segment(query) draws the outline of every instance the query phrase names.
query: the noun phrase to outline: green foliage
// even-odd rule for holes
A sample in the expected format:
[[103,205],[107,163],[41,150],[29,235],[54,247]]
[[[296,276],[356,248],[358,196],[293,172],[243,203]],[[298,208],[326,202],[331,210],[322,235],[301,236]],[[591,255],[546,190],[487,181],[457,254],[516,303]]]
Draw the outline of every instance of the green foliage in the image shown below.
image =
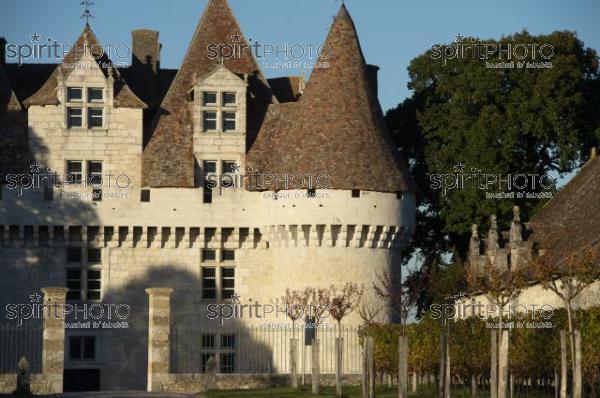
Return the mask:
[[[435,374],[439,373],[440,345],[440,338],[442,331],[449,334],[451,364],[452,374],[465,380],[472,376],[489,377],[491,360],[490,356],[491,338],[489,324],[499,320],[484,320],[474,317],[449,322],[446,326],[426,315],[418,322],[406,326],[405,333],[409,339],[409,371],[421,374]],[[554,378],[555,368],[560,368],[560,331],[567,329],[566,310],[555,310],[551,319],[543,319],[540,313],[529,314],[521,319],[504,320],[507,322],[514,322],[514,327],[510,330],[509,359],[511,372],[518,378]],[[582,362],[583,380],[588,384],[600,382],[600,307],[595,307],[585,310],[575,311],[577,329],[581,331],[582,339]],[[401,326],[394,324],[371,324],[362,328],[359,333],[362,343],[367,335],[375,338],[375,366],[378,373],[396,375],[398,370],[398,338],[402,332]],[[550,328],[541,327],[544,322],[552,324]],[[516,327],[517,322],[521,322],[525,327]]]
[[[451,190],[445,195],[438,189],[432,189],[431,174],[455,174],[454,166],[461,163],[467,175],[474,168],[482,173],[500,175],[564,173],[572,170],[585,160],[591,147],[598,144],[600,137],[600,75],[596,51],[585,47],[573,32],[562,31],[536,36],[525,31],[497,40],[478,40],[485,43],[518,44],[550,44],[554,46],[553,67],[548,69],[531,69],[523,68],[503,69],[486,68],[486,60],[467,58],[450,58],[446,64],[432,56],[431,50],[413,59],[408,69],[413,96],[388,112],[386,116],[397,144],[403,148],[420,189],[416,233],[407,254],[418,252],[423,258],[424,270],[415,276],[421,280],[412,284],[422,289],[434,280],[429,268],[439,267],[439,255],[450,252],[457,258],[464,259],[467,251],[471,224],[486,225],[489,214],[497,214],[500,228],[507,228],[511,218],[511,210],[514,205],[520,206],[522,219],[529,220],[543,203],[541,199],[486,199],[484,191],[475,187]],[[435,292],[431,288],[427,294],[417,293],[421,298],[419,312],[425,311]],[[488,62],[502,61],[497,53]],[[539,186],[524,191],[539,192],[543,189]]]

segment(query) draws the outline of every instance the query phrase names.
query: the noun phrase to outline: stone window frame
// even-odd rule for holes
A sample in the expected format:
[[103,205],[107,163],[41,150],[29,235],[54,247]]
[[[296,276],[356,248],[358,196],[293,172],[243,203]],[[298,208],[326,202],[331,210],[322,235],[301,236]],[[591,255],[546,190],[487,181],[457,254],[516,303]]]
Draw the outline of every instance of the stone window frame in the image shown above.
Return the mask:
[[[65,172],[64,174],[66,179],[64,185],[67,186],[71,185],[81,187],[92,187],[92,191],[96,188],[101,190],[103,183],[98,186],[94,180],[94,184],[90,183],[92,175],[100,175],[102,180],[105,173],[105,161],[101,159],[95,157],[92,158],[64,159],[64,168]],[[69,183],[69,175],[71,174],[69,171],[69,164],[72,162],[77,162],[81,163],[81,172],[75,173],[80,175],[81,181],[78,183]],[[90,167],[90,163],[100,163],[102,170],[100,173],[94,172],[89,171]]]
[[[97,361],[98,355],[98,340],[95,335],[85,334],[76,334],[72,335],[69,335],[67,339],[66,339],[68,343],[66,359],[70,362],[77,363],[84,363]],[[85,340],[87,339],[93,341],[93,357],[85,359]],[[80,352],[81,354],[79,358],[72,358],[71,353],[72,355],[73,340],[77,339],[79,340],[78,344],[80,345]]]
[[[65,124],[67,131],[89,131],[108,130],[108,122],[107,118],[108,112],[108,101],[107,97],[108,91],[106,87],[101,87],[96,84],[76,83],[68,84],[66,86],[64,97],[64,104]],[[90,108],[102,110],[102,125],[100,126],[90,127],[90,118],[88,110]],[[70,126],[69,109],[81,109],[81,116],[82,126]],[[91,89],[95,89],[102,90],[102,100],[95,100],[89,99],[89,94]],[[82,94],[81,99],[72,100],[69,96],[69,91],[72,89],[81,89]]]
[[[79,290],[80,294],[78,299],[70,298],[66,301],[73,302],[101,302],[104,295],[104,288],[105,284],[103,278],[104,274],[103,269],[103,265],[105,261],[105,252],[102,247],[86,246],[71,246],[66,248],[67,252],[71,250],[79,249],[81,257],[79,262],[69,262],[65,260],[65,283],[69,280],[67,277],[68,271],[73,270],[77,270],[80,272],[79,283]],[[100,285],[99,289],[88,289],[88,271],[100,271],[100,277],[99,279]],[[88,262],[89,250],[100,250],[100,262],[93,262]],[[99,291],[99,298],[89,298],[89,291]]]
[[[200,250],[200,268],[201,300],[205,302],[216,303],[231,302],[231,297],[223,297],[223,282],[224,278],[231,279],[233,280],[233,287],[227,289],[233,289],[233,294],[237,294],[237,257],[234,249],[217,249],[208,247]],[[215,298],[204,298],[204,284],[203,269],[210,268],[215,270],[214,278],[215,282]],[[202,250],[215,250],[215,260],[203,260]],[[234,260],[223,260],[223,250],[229,250],[234,252]],[[223,277],[223,269],[233,269],[233,277]]]
[[[201,90],[200,101],[200,129],[202,133],[223,133],[227,134],[236,133],[241,133],[240,128],[239,112],[240,102],[240,95],[239,91],[226,88],[219,89],[215,88]],[[205,127],[205,112],[216,112],[216,128],[208,130]],[[225,113],[234,113],[234,129],[224,129],[225,119]],[[204,103],[205,93],[216,93],[216,103]],[[224,104],[224,94],[235,94],[235,103],[231,104]]]

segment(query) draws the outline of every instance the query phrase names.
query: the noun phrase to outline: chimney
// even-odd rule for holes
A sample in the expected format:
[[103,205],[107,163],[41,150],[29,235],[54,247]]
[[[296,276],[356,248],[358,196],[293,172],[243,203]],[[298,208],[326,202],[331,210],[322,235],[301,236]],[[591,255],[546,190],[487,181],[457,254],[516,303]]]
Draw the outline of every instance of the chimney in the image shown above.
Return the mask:
[[156,76],[160,66],[160,53],[161,45],[158,41],[159,32],[146,29],[138,29],[131,32],[133,45],[132,56],[132,66],[137,69],[145,69],[150,67]]
[[376,65],[366,65],[367,71],[367,79],[371,88],[372,91],[375,97],[378,98],[378,72],[380,68]]
[[6,62],[6,49],[7,41],[4,37],[0,37],[0,64],[4,65]]

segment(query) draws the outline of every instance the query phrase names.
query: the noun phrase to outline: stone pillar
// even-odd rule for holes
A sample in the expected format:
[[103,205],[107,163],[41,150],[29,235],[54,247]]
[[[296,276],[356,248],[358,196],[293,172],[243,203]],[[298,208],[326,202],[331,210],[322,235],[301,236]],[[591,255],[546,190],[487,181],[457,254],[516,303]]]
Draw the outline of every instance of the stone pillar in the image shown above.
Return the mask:
[[170,361],[170,296],[173,290],[172,288],[149,288],[145,290],[149,297],[149,317],[148,340],[148,377],[147,388],[148,392],[162,391],[162,386],[169,373]]
[[399,360],[398,367],[399,371],[398,386],[398,398],[408,398],[408,336],[399,336]]
[[43,340],[42,363],[42,373],[47,381],[47,394],[62,393],[63,385],[64,360],[65,335],[63,313],[64,315],[64,306],[68,289],[63,287],[48,287],[40,289],[44,296]]

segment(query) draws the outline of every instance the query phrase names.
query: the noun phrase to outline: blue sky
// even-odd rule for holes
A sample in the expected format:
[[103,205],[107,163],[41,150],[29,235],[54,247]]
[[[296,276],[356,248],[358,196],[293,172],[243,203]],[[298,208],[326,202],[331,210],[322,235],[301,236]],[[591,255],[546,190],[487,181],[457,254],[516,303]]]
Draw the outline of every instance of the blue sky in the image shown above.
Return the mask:
[[[554,0],[458,1],[347,0],[346,4],[356,24],[367,62],[380,65],[380,100],[385,111],[411,94],[406,86],[408,80],[407,67],[411,59],[422,53],[433,44],[451,42],[455,34],[485,38],[498,38],[526,28],[533,34],[548,33],[557,30],[574,30],[589,48],[600,49],[600,25],[597,21],[600,11],[600,2],[596,0],[574,1],[570,2]],[[161,64],[167,68],[177,68],[180,64],[194,29],[208,0],[96,0],[91,12],[96,16],[90,23],[101,43],[130,44],[131,30],[137,28],[150,28],[160,31],[160,40],[163,45]],[[334,15],[340,7],[340,2],[332,0],[228,0],[246,36],[279,45],[294,43],[320,45],[324,40]],[[9,43],[30,43],[29,34],[38,33],[43,39],[51,37],[63,44],[71,44],[81,32],[85,23],[80,17],[83,10],[79,0],[42,1],[2,0],[0,7],[0,36],[6,37]],[[268,77],[297,74],[298,70],[262,69]]]

